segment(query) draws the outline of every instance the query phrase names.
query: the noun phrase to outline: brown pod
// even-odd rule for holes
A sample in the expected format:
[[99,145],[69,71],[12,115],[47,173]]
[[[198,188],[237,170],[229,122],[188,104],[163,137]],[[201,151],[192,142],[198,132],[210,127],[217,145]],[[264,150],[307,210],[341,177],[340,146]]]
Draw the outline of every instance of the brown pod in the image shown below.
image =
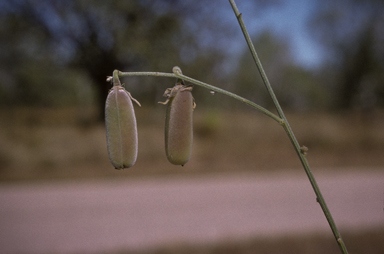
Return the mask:
[[169,102],[168,103],[166,115],[165,134],[165,144],[166,156],[171,163],[177,165],[185,165],[189,160],[192,152],[193,134],[193,118],[194,100],[191,91],[193,87],[187,87],[178,83],[175,87],[168,91]]
[[131,97],[129,93],[121,86],[115,85],[110,91],[106,100],[105,111],[105,117],[108,154],[111,162],[116,169],[130,168],[136,161],[138,149],[137,127],[135,115]]

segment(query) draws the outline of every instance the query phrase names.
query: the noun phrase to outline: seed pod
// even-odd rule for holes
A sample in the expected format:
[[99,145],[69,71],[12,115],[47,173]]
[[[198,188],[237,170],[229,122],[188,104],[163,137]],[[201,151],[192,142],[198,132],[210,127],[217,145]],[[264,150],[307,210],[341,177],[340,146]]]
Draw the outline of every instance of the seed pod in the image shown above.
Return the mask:
[[181,84],[177,84],[174,88],[166,91],[166,95],[169,99],[166,113],[165,134],[165,144],[166,156],[171,163],[177,165],[183,165],[189,161],[192,152],[193,134],[193,118],[194,100],[191,93],[192,87],[187,87]]
[[105,117],[107,142],[107,146],[109,158],[113,166],[117,169],[129,168],[129,167],[133,166],[136,161],[138,148],[138,140],[136,119],[132,102],[132,97],[121,85],[115,85],[110,91],[106,100],[105,113]]

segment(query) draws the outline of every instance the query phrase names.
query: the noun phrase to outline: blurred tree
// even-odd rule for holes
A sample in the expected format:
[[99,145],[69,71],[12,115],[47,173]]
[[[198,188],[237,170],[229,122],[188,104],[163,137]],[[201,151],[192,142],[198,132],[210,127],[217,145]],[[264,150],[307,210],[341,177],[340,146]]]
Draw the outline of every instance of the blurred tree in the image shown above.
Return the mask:
[[[110,85],[105,82],[107,76],[111,75],[114,69],[129,71],[170,71],[174,65],[179,65],[186,74],[214,84],[225,82],[227,77],[223,71],[218,71],[227,63],[228,57],[225,52],[231,47],[230,39],[239,29],[227,1],[215,2],[211,1],[137,0],[128,1],[68,0],[2,0],[0,4],[0,22],[3,24],[0,29],[0,96],[3,103],[35,105],[54,105],[71,102],[71,94],[84,98],[84,91],[79,93],[80,86],[94,86],[102,120],[104,103]],[[155,78],[129,78],[129,88],[137,99],[154,101],[155,97],[161,96],[165,87],[172,85],[168,79],[156,79],[162,86],[149,85]],[[277,1],[269,1],[247,2],[247,8],[254,8],[256,13]],[[232,15],[232,19],[222,18],[227,15]]]
[[[285,107],[290,107],[291,109],[302,110],[309,107],[320,107],[324,101],[325,92],[321,87],[317,85],[316,77],[309,71],[301,67],[294,64],[293,58],[288,40],[276,37],[266,30],[253,40],[257,51],[269,80],[280,103]],[[251,100],[256,102],[269,108],[274,107],[269,95],[266,89],[250,54],[248,48],[244,48],[244,53],[240,60],[234,87],[235,92],[244,96]]]
[[[282,68],[287,65],[288,57],[288,46],[281,39],[280,41],[273,37],[273,35],[267,32],[263,32],[261,35],[253,39],[254,44],[256,49],[263,49],[258,51],[258,54],[263,64],[263,66],[267,73],[269,79],[275,90],[279,90],[276,86],[281,85],[279,81],[280,77],[279,77],[282,72]],[[251,100],[266,106],[269,107],[273,105],[271,101],[256,67],[253,59],[247,47],[244,47],[243,53],[239,63],[237,75],[235,81],[235,92],[244,96]]]
[[327,1],[318,1],[315,9],[317,13],[311,22],[312,30],[315,35],[324,45],[326,50],[328,50],[327,61],[324,74],[329,77],[326,81],[333,84],[336,105],[341,108],[345,109],[355,107],[367,109],[377,106],[384,106],[384,5],[384,1],[380,0],[345,0],[333,1],[329,0]]
[[[72,93],[75,94],[82,82],[93,84],[98,95],[98,103],[102,118],[105,98],[110,86],[104,80],[115,69],[130,71],[170,71],[174,65],[180,65],[187,74],[197,76],[208,81],[223,60],[223,48],[225,43],[210,43],[216,41],[225,41],[231,34],[233,29],[222,29],[229,23],[225,22],[217,22],[221,16],[220,12],[206,13],[215,9],[217,3],[207,2],[193,2],[166,0],[148,1],[107,1],[43,0],[39,1],[23,0],[6,0],[0,2],[0,20],[2,24],[0,31],[0,70],[0,95],[2,104],[6,103],[34,105],[51,105]],[[131,87],[139,93],[139,99],[154,99],[155,95],[162,94],[163,88],[148,85],[154,79],[140,79],[140,86]],[[138,79],[132,78],[129,82],[138,83]],[[140,92],[145,89],[145,96],[140,97]],[[167,84],[168,80],[161,80],[162,84]]]
[[[168,50],[161,50],[166,41],[170,41],[172,34],[178,29],[178,21],[170,15],[155,15],[153,9],[145,7],[137,1],[36,1],[20,0],[2,2],[2,23],[7,25],[2,29],[3,38],[2,43],[8,44],[9,53],[3,49],[3,62],[7,75],[12,77],[17,88],[15,92],[23,103],[30,104],[39,104],[42,100],[38,95],[39,91],[46,96],[51,94],[54,89],[64,85],[66,80],[56,78],[64,69],[73,70],[81,70],[97,88],[100,113],[103,113],[104,101],[109,88],[105,81],[107,75],[111,75],[113,69],[130,69],[140,66],[152,65],[158,67],[159,63],[176,58],[177,52],[174,45],[170,44]],[[163,54],[162,57],[156,56],[147,58],[152,52],[152,45],[156,45],[156,49]],[[34,86],[40,78],[40,83],[49,82],[44,89],[40,90],[43,86]],[[55,80],[57,84],[53,84],[50,80]]]

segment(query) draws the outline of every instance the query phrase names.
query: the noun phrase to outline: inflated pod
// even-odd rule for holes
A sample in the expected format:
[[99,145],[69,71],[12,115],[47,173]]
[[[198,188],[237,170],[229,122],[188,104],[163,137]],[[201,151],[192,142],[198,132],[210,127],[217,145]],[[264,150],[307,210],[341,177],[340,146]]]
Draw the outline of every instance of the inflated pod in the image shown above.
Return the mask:
[[110,91],[106,99],[105,112],[106,133],[107,139],[107,146],[109,158],[113,166],[117,169],[129,168],[129,167],[133,166],[136,161],[138,149],[138,140],[136,119],[132,102],[132,98],[128,92],[120,85],[115,85]]
[[194,100],[191,91],[193,87],[187,87],[181,84],[177,84],[174,88],[168,90],[168,97],[169,99],[166,113],[165,134],[165,145],[166,155],[170,163],[177,165],[185,165],[189,160],[192,152],[193,134],[193,118]]

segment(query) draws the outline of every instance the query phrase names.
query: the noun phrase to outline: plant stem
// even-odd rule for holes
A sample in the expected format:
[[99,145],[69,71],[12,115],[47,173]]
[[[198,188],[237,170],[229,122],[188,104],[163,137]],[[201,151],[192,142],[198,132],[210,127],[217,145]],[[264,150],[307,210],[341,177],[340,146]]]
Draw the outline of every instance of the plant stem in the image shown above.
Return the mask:
[[176,75],[172,73],[154,72],[124,72],[118,71],[118,76],[122,77],[135,76],[151,76],[164,77],[168,77],[177,78],[177,76]]
[[[210,90],[216,92],[226,95],[242,102],[260,111],[264,114],[270,117],[282,125],[283,120],[278,116],[259,105],[240,96],[236,94],[227,91],[223,89],[219,88],[189,77],[182,74],[179,67],[173,67],[174,73],[152,72],[123,72],[115,70],[113,74],[118,73],[118,76],[122,77],[135,76],[149,76],[166,77],[179,78],[199,86],[201,86]],[[174,71],[179,69],[180,71]]]
[[200,81],[191,78],[182,74],[176,74],[178,77],[189,82],[206,88],[216,92],[224,94],[242,102],[260,111],[266,115],[270,117],[276,121],[281,124],[284,121],[276,115],[259,105],[242,97],[235,94],[227,91],[220,88],[215,87]]
[[319,188],[315,179],[311,171],[307,160],[305,156],[305,152],[301,149],[299,144],[290,126],[278,101],[275,95],[264,70],[255,49],[244,23],[242,19],[242,16],[237,7],[234,0],[229,0],[243,33],[256,65],[259,71],[268,92],[275,105],[277,111],[280,117],[283,121],[282,125],[288,136],[302,164],[312,186],[317,198],[317,202],[319,203],[328,222],[331,229],[340,248],[343,254],[347,254],[348,252],[339,232]]

